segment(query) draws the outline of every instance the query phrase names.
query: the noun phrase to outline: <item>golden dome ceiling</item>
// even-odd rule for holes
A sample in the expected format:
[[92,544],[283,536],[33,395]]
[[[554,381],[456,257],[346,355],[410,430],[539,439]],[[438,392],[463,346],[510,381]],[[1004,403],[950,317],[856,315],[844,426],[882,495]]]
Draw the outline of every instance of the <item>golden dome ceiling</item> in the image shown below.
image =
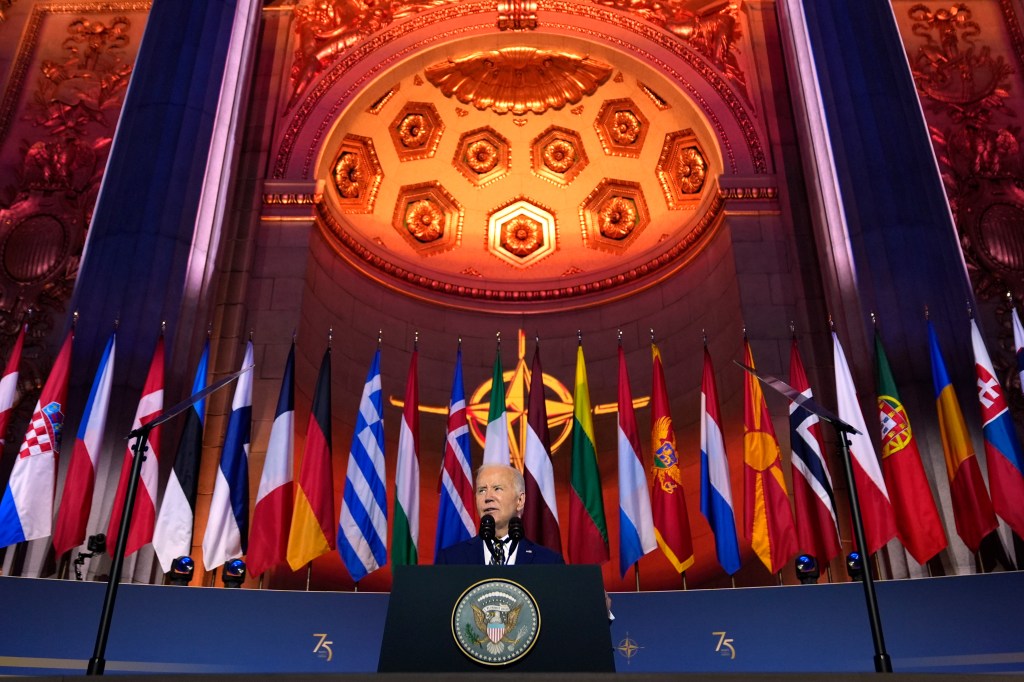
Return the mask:
[[339,254],[363,272],[390,287],[446,304],[501,311],[574,307],[650,285],[688,261],[713,226],[722,205],[716,181],[724,165],[715,136],[688,95],[651,65],[598,43],[535,32],[513,32],[455,40],[423,50],[373,78],[336,117],[314,165],[314,175],[325,182],[318,212],[323,233]]

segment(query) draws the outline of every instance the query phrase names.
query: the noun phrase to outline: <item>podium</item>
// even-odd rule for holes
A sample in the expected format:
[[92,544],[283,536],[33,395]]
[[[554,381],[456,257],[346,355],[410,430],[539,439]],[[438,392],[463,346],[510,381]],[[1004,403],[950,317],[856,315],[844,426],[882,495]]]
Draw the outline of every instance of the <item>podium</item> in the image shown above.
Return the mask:
[[489,669],[516,672],[614,672],[613,652],[600,567],[587,565],[447,566],[394,566],[393,585],[386,618],[378,672],[478,672]]

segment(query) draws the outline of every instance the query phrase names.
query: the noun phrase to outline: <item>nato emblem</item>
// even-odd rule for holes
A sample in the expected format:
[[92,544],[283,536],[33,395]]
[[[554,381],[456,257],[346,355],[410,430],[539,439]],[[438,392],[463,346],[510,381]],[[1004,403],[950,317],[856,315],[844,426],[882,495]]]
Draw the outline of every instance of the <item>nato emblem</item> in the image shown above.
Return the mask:
[[463,592],[455,604],[452,617],[452,630],[454,638],[459,647],[469,658],[484,665],[501,666],[516,662],[525,656],[532,648],[540,631],[540,613],[534,598],[523,586],[509,580],[493,579],[476,583]]

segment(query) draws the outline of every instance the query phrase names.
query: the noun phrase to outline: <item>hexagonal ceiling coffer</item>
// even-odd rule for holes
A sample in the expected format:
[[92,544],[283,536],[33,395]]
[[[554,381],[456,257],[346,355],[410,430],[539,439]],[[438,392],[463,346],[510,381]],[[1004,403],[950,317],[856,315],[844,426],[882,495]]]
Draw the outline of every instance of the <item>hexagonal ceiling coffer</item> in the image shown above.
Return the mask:
[[588,164],[588,160],[580,135],[575,131],[553,125],[531,142],[532,169],[535,174],[557,184],[566,185],[573,181]]
[[413,185],[402,186],[399,191],[392,222],[395,229],[411,247],[421,255],[433,255],[452,249],[460,243],[463,217],[463,209],[453,196],[438,182],[432,181]]
[[389,129],[396,151],[400,161],[408,161],[433,157],[444,129],[444,124],[435,107],[431,103],[415,102],[407,102],[392,122]]
[[555,217],[550,210],[524,198],[519,198],[491,212],[488,221],[488,237],[487,248],[493,255],[514,266],[522,268],[529,267],[557,250],[557,234]]
[[453,165],[476,186],[483,186],[505,175],[510,169],[510,146],[508,140],[491,127],[483,127],[464,133],[460,136],[453,161]]
[[670,209],[693,209],[698,205],[701,192],[705,186],[708,172],[708,162],[692,130],[687,129],[670,133],[666,136],[656,168],[656,174]]
[[620,253],[629,248],[650,221],[650,214],[639,183],[605,178],[580,205],[580,217],[584,243],[589,247]]
[[345,213],[372,213],[376,197],[383,178],[383,173],[371,139],[357,135],[347,134],[343,140],[334,164],[331,175],[341,210]]
[[639,157],[644,144],[649,127],[649,122],[640,109],[630,98],[604,101],[595,120],[595,129],[606,154],[616,156]]

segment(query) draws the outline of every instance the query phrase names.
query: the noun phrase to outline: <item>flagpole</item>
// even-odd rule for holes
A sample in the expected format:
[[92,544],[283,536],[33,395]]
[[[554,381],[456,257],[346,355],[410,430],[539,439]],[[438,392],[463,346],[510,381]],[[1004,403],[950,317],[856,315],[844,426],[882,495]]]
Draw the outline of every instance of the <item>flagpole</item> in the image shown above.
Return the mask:
[[635,578],[635,591],[640,593],[640,580],[639,563],[635,562],[633,565]]
[[311,580],[312,562],[307,563],[306,582],[305,591],[310,591]]
[[686,571],[685,571],[680,572],[680,573],[683,589],[684,591],[688,590],[687,585]]

